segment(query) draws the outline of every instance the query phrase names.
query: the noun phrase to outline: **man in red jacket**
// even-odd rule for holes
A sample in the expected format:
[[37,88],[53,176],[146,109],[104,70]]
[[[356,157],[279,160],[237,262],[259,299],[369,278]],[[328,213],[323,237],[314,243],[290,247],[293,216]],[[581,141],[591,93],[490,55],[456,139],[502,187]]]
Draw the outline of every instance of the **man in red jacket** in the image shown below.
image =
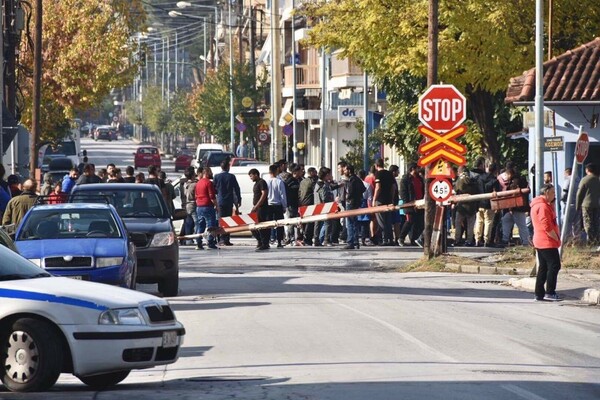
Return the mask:
[[535,301],[541,301],[545,300],[552,301],[559,301],[560,299],[556,292],[557,275],[561,267],[561,262],[560,255],[558,250],[561,244],[554,204],[555,198],[555,189],[553,185],[549,184],[544,184],[540,190],[541,195],[533,199],[531,203],[530,217],[534,228],[533,243],[536,250],[538,263],[538,268],[535,291]]

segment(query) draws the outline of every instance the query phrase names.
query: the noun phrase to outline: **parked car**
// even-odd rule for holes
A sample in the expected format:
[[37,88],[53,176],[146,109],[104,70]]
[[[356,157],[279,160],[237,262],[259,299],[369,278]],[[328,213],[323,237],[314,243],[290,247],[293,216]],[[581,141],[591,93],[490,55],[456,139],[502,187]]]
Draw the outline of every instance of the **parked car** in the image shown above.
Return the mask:
[[149,368],[173,363],[177,361],[185,330],[176,317],[167,301],[145,293],[89,282],[54,276],[7,248],[0,246],[0,366],[0,379],[8,390],[19,392],[44,391],[52,387],[61,373],[71,373],[87,385],[97,389],[115,385],[127,377],[131,370]]
[[70,201],[75,202],[103,201],[102,198],[108,198],[129,231],[136,247],[137,265],[137,283],[158,283],[158,289],[164,296],[177,296],[179,284],[179,250],[173,226],[172,219],[184,219],[186,214],[184,210],[179,209],[171,216],[160,190],[156,185],[146,184],[94,184],[78,185],[74,187]]
[[190,166],[193,160],[194,154],[192,149],[184,148],[179,150],[176,156],[175,161],[175,172],[178,172],[179,170],[183,170]]
[[204,155],[200,163],[201,166],[206,167],[206,166],[211,167],[216,167],[220,166],[221,162],[226,159],[230,160],[236,156],[232,153],[228,152],[211,152],[204,153]]
[[151,165],[161,166],[161,162],[160,153],[157,147],[150,146],[140,146],[134,154],[134,168],[147,167]]
[[136,282],[136,250],[121,219],[114,208],[107,204],[79,204],[36,205],[28,211],[16,232],[15,243],[21,255],[37,265],[57,275],[115,285],[134,289]]

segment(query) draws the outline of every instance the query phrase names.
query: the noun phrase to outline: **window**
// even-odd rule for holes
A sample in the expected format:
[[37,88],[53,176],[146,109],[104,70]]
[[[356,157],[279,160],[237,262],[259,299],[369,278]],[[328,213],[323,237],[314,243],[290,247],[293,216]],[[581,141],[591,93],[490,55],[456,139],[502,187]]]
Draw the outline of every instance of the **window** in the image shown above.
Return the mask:
[[114,218],[112,213],[108,210],[91,209],[55,210],[45,209],[47,210],[34,210],[26,220],[17,240],[67,239],[88,237],[88,233],[96,231],[97,237],[121,238],[122,235]]

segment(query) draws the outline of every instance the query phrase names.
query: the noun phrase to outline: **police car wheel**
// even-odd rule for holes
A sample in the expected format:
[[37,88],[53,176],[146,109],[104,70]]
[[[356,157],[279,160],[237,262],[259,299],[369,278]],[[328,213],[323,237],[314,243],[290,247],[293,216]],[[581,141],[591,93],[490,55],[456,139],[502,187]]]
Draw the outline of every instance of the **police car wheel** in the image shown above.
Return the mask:
[[78,377],[83,383],[93,388],[104,388],[116,385],[125,379],[129,374],[131,370],[127,370],[123,371],[120,371],[90,376],[82,376]]
[[62,341],[55,327],[47,322],[30,318],[23,318],[14,322],[7,329],[3,329],[0,335],[0,363],[2,367],[0,377],[5,386],[11,391],[22,392],[43,391],[52,387],[60,375],[63,359]]

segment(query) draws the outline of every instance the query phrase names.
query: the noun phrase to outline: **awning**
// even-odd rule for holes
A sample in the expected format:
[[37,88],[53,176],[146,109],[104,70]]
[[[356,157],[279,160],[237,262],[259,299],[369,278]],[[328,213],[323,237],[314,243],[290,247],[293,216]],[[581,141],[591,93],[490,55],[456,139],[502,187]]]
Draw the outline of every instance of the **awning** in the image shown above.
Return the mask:
[[293,121],[293,114],[290,112],[292,111],[293,99],[289,98],[290,99],[286,99],[286,101],[282,109],[282,112],[279,121],[279,126],[283,127],[283,126],[287,125]]

